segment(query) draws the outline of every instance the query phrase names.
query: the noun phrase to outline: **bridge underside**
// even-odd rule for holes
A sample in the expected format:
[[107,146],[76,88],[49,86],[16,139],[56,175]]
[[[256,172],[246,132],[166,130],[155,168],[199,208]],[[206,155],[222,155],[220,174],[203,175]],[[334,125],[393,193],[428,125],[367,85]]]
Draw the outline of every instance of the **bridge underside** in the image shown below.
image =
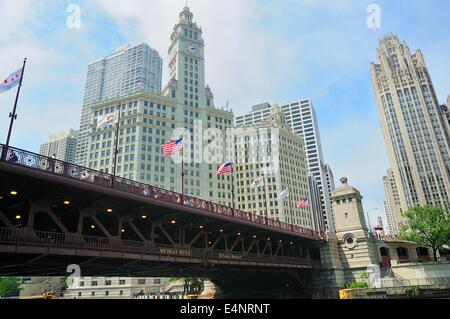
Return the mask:
[[219,282],[228,282],[231,287],[234,284],[232,278],[237,278],[236,283],[250,279],[252,275],[258,276],[264,278],[274,276],[279,278],[281,273],[287,275],[292,280],[291,276],[310,273],[313,270],[306,268],[294,269],[282,269],[274,267],[256,267],[253,265],[244,266],[240,264],[235,265],[231,264],[223,264],[218,267],[214,266],[206,267],[200,264],[190,264],[191,261],[176,260],[170,261],[168,259],[159,261],[141,261],[112,258],[97,258],[74,256],[40,255],[34,254],[14,254],[0,253],[0,276],[12,276],[61,277],[69,275],[67,272],[68,265],[80,265],[82,272],[81,276],[88,277],[104,276],[109,277],[206,277],[214,279]]
[[99,185],[95,185],[0,161],[0,276],[67,276],[67,266],[74,264],[81,266],[81,276],[174,277],[207,277],[220,287],[225,296],[237,296],[236,292],[244,292],[247,284],[257,292],[259,284],[263,292],[270,286],[272,292],[303,291],[309,274],[320,267],[320,257],[317,252],[321,241],[296,235],[286,231],[272,229],[246,221],[238,221],[230,216],[216,215],[204,211],[151,197],[145,197]]

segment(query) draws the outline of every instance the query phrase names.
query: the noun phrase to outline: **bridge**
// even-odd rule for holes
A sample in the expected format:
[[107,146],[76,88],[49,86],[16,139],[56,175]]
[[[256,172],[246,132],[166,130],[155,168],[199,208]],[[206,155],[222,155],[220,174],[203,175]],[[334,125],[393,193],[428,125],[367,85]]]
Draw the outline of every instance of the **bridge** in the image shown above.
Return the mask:
[[82,276],[122,276],[163,277],[206,276],[223,286],[241,287],[244,282],[251,281],[255,284],[264,280],[283,287],[296,286],[293,282],[302,283],[310,272],[321,268],[319,247],[323,242],[324,234],[207,201],[108,174],[0,144],[0,276],[64,276],[68,265],[75,264],[81,266]]

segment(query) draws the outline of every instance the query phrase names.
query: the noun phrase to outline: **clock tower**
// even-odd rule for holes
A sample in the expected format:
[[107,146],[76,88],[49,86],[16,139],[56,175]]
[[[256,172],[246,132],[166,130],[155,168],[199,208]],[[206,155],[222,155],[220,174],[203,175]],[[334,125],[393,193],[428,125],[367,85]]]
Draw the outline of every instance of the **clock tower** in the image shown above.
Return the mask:
[[163,92],[163,95],[176,99],[178,103],[185,106],[197,108],[214,107],[213,96],[209,87],[205,86],[205,77],[204,40],[202,36],[202,29],[193,20],[193,15],[189,8],[185,7],[179,16],[179,22],[175,25],[171,38],[171,44],[169,50],[169,69],[170,71],[169,82]]

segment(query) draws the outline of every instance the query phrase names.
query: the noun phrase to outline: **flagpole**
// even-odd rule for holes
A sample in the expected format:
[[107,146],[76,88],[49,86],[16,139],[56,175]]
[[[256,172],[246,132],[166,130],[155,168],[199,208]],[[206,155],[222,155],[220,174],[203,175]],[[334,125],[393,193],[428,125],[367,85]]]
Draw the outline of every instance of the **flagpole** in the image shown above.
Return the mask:
[[181,166],[181,203],[184,204],[184,175],[185,177],[184,170],[184,148],[185,144],[184,137],[184,133],[182,136],[182,140],[181,157],[182,157]]
[[9,129],[5,146],[5,150],[2,153],[2,159],[6,159],[7,149],[8,151],[12,131],[14,122],[17,118],[16,110],[21,89],[24,74],[27,60],[27,58],[25,58],[23,64],[22,72],[21,73],[21,77],[18,88],[12,114],[11,112],[9,116],[11,119]]
[[262,174],[264,181],[264,199],[265,203],[266,217],[269,217],[268,210],[267,192],[267,186],[265,173],[262,173]]
[[234,176],[234,165],[232,168],[231,174],[232,174],[231,178],[232,188],[232,208],[236,208],[235,205],[235,193]]
[[118,121],[116,131],[115,145],[114,154],[114,161],[113,176],[111,182],[111,187],[114,187],[114,181],[115,183],[117,165],[118,153],[118,147],[120,123],[121,119],[121,105],[119,105],[119,110]]

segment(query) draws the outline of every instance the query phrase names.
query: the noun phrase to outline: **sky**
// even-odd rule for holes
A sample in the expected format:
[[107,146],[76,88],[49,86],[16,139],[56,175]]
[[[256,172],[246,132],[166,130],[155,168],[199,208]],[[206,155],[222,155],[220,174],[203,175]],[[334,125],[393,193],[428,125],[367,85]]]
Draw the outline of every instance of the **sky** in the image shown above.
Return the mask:
[[[393,32],[413,50],[422,49],[440,102],[444,103],[450,91],[450,0],[239,0],[189,0],[188,5],[194,14],[194,19],[203,29],[206,47],[206,81],[214,91],[216,107],[226,106],[227,100],[235,115],[245,114],[254,105],[264,102],[285,103],[311,97],[317,113],[325,161],[331,166],[338,185],[340,176],[347,176],[351,185],[359,189],[364,197],[364,206],[374,224],[377,216],[383,215],[383,189],[382,178],[389,166],[370,76],[370,63],[376,61],[376,50],[379,38]],[[163,87],[168,79],[167,54],[172,30],[185,4],[185,0],[14,0],[0,0],[0,78],[4,78],[21,66],[24,57],[29,58],[18,108],[18,119],[15,124],[11,144],[17,147],[36,152],[49,135],[68,129],[78,129],[88,64],[114,52],[116,48],[126,43],[134,44],[147,43],[159,52],[164,61]],[[4,143],[9,125],[8,115],[14,104],[15,90],[0,95],[0,141]],[[376,4],[380,10],[379,29],[369,28],[367,20],[374,12],[367,9]],[[73,4],[79,7],[80,28],[73,24],[74,10]]]

